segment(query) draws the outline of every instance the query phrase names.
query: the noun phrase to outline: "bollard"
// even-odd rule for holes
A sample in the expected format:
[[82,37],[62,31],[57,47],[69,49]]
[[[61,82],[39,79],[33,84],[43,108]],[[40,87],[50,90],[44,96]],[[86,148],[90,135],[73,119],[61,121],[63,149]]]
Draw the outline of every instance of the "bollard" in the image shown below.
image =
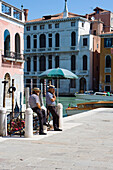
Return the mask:
[[27,108],[25,111],[25,136],[26,138],[30,138],[33,137],[33,112],[31,108]]
[[4,108],[0,108],[0,136],[7,136],[7,116],[6,109]]
[[58,103],[57,107],[58,105],[58,109],[59,121],[59,128],[62,129],[63,129],[63,105],[61,103]]

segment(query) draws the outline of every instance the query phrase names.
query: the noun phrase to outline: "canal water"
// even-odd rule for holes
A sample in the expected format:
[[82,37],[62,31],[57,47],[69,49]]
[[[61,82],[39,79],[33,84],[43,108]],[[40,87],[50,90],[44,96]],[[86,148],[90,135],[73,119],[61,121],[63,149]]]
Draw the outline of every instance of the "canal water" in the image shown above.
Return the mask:
[[[66,108],[68,108],[68,106],[72,106],[76,107],[78,103],[92,102],[90,101],[92,100],[86,100],[76,99],[76,97],[58,97],[58,103],[62,103],[63,107],[63,115],[64,117],[67,116],[66,112]],[[44,99],[44,105],[45,103],[45,97]],[[56,99],[56,101],[57,101],[57,100]],[[93,101],[94,101],[94,100],[93,99]]]

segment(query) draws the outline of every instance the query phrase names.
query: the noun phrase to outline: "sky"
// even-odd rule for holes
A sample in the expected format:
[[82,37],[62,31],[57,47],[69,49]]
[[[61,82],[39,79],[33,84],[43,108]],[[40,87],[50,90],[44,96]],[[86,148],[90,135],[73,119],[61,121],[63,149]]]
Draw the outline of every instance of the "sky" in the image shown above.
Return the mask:
[[[42,16],[46,15],[50,15],[57,14],[63,12],[64,8],[65,0],[2,0],[12,5],[17,7],[17,8],[21,9],[21,5],[23,5],[24,9],[29,9],[28,20],[36,19],[38,18],[42,18]],[[87,13],[92,13],[94,8],[98,6],[99,7],[113,12],[113,0],[67,0],[68,7],[68,11],[74,13],[82,15],[85,15]]]

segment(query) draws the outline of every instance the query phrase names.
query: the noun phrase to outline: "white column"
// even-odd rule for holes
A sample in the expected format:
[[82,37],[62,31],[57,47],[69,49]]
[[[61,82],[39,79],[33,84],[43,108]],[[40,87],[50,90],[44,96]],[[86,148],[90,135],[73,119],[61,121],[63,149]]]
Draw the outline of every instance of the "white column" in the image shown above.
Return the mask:
[[39,73],[39,56],[37,56],[37,73]]
[[46,34],[46,48],[48,48],[48,34]]
[[27,108],[25,112],[25,136],[26,138],[30,138],[33,137],[33,112],[31,108]]
[[31,51],[33,48],[33,34],[31,34]]
[[55,56],[52,56],[52,68],[55,68]]
[[54,50],[55,46],[55,34],[53,32],[52,37],[52,47]]
[[59,121],[59,128],[62,129],[63,127],[63,105],[61,103],[58,103],[57,107],[58,105],[58,109]]
[[24,11],[22,9],[22,21],[25,22],[25,20]]
[[11,7],[11,16],[14,17],[13,14],[13,7]]
[[0,111],[0,136],[7,136],[7,116],[6,109],[5,108],[1,108]]
[[33,72],[33,56],[31,56],[31,72]]
[[48,68],[48,56],[46,56],[46,71]]

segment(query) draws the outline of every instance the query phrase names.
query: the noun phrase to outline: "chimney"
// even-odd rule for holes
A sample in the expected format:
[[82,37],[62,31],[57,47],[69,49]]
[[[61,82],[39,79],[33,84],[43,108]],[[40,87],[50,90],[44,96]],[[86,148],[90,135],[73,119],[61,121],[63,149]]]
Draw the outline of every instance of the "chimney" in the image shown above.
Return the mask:
[[25,22],[28,20],[28,11],[30,10],[26,9],[22,9],[24,10]]
[[87,20],[89,16],[88,15],[87,13],[85,16]]
[[63,18],[67,18],[68,16],[68,11],[67,4],[67,0],[65,0],[65,5],[63,14]]

